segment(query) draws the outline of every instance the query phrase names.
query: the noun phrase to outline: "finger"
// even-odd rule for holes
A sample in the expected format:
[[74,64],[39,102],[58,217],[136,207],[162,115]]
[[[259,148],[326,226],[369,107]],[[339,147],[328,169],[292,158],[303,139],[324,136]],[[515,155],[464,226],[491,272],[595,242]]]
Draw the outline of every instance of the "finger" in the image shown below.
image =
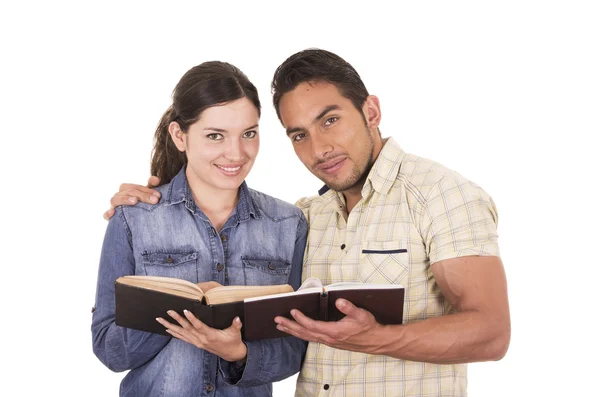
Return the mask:
[[276,327],[277,329],[290,335],[306,341],[313,342],[323,342],[319,335],[313,333],[309,331],[293,321],[283,323],[279,323]]
[[359,310],[354,304],[347,300],[340,298],[336,300],[335,304],[339,311],[346,315],[346,316],[350,316],[350,317],[359,315]]
[[233,321],[232,320],[232,325],[226,329],[223,330],[224,332],[237,334],[241,333],[242,323],[239,317],[235,317]]
[[119,189],[119,190],[111,199],[111,205],[114,207],[118,205],[128,205],[135,204],[138,200],[149,204],[156,204],[160,198],[160,192],[141,185],[127,184],[122,184]]
[[341,321],[353,320],[360,323],[367,323],[371,319],[372,315],[369,311],[359,308],[349,301],[341,298],[336,300],[335,304],[338,309],[341,312],[346,315]]
[[151,176],[148,180],[148,187],[155,187],[159,186],[160,182],[160,179],[156,176]]
[[194,344],[192,340],[186,337],[186,335],[182,333],[180,333],[174,330],[168,329],[165,330],[165,331],[172,336],[176,338],[191,344]]
[[295,309],[290,312],[295,321],[302,326],[310,330],[317,330],[320,324],[319,323],[326,325],[328,324],[327,322],[323,322],[314,320],[304,315],[301,311]]
[[186,310],[184,310],[184,314],[187,319],[192,326],[199,331],[203,332],[207,331],[209,327],[200,320],[195,317],[190,311]]
[[[295,321],[282,317],[276,317],[275,321],[279,326],[295,333],[295,334],[306,334],[311,332],[311,330],[299,323]],[[298,310],[297,312],[301,314]]]
[[170,322],[160,317],[159,317],[155,319],[158,322],[162,325],[168,330],[174,331],[176,332],[181,329],[183,329],[181,327]]
[[298,310],[295,309],[291,311],[291,316],[295,319],[297,324],[318,337],[320,340],[324,340],[328,338],[332,338],[337,339],[336,337],[338,336],[340,328],[339,323],[334,321],[317,321],[310,318],[306,316]]
[[176,311],[172,310],[170,310],[166,313],[170,316],[181,325],[181,327],[185,329],[193,327],[187,319],[179,315]]
[[106,211],[103,215],[104,219],[108,221],[114,214],[115,212],[114,208],[111,207],[110,209]]

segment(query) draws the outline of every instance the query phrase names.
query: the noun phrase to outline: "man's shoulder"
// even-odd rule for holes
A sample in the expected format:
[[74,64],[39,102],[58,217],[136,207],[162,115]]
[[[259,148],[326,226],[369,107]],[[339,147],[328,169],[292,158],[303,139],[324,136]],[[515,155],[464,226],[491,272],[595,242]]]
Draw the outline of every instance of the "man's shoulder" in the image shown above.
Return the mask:
[[300,209],[306,218],[310,221],[311,213],[314,215],[318,213],[325,208],[326,204],[333,200],[330,194],[336,194],[332,191],[328,191],[323,195],[318,195],[303,197],[296,201],[295,206]]
[[423,198],[427,197],[433,189],[442,187],[445,185],[444,181],[450,180],[455,182],[464,183],[471,183],[470,181],[457,172],[440,163],[427,158],[408,153],[407,152],[401,163],[397,177],[397,183],[405,185],[417,195]]
[[315,196],[311,196],[303,197],[296,201],[295,206],[301,210],[303,211],[306,209],[308,209],[315,204],[319,204],[323,203],[323,201],[320,195],[313,195]]

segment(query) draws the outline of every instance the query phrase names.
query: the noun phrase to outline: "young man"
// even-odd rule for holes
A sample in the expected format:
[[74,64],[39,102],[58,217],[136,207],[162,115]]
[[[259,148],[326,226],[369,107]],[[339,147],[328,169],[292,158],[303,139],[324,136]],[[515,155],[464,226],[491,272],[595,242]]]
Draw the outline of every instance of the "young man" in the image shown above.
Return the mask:
[[[454,172],[436,163],[404,152],[392,138],[383,139],[378,128],[381,116],[378,97],[369,94],[355,69],[337,55],[321,50],[311,49],[292,55],[276,70],[273,82],[274,106],[299,158],[308,169],[325,183],[318,196],[301,199],[297,204],[304,212],[310,224],[302,278],[316,276],[326,284],[344,281],[403,284],[406,289],[403,324],[385,326],[377,323],[371,314],[342,299],[335,303],[347,316],[339,322],[315,322],[296,310],[291,313],[295,321],[277,317],[279,329],[310,342],[297,385],[296,396],[462,396],[466,394],[466,363],[499,359],[504,356],[510,341],[510,318],[505,275],[497,244],[497,213],[493,201],[481,188]],[[151,190],[135,185],[121,185],[121,191],[111,199],[112,206],[130,204],[129,199],[150,202]]]

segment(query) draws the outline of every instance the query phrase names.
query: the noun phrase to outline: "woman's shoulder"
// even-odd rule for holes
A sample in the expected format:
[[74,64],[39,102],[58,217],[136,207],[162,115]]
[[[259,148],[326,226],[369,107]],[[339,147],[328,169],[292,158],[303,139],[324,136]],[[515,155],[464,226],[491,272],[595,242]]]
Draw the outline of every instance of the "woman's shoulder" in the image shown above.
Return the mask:
[[152,188],[160,193],[160,198],[157,204],[151,204],[143,202],[138,200],[136,204],[117,207],[121,209],[124,213],[131,214],[138,214],[142,215],[148,213],[150,213],[166,205],[173,204],[172,192],[169,190],[170,184],[165,184],[160,186]]
[[249,192],[255,204],[261,212],[270,218],[275,219],[293,217],[304,218],[301,210],[291,203],[285,201],[269,195],[265,193],[257,191],[253,189],[248,189]]

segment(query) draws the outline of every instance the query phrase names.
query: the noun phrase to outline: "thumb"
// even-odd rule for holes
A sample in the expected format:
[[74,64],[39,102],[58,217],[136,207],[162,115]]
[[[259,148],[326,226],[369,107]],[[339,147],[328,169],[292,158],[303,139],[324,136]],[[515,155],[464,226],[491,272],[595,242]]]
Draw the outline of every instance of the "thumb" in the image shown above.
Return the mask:
[[241,331],[242,325],[243,325],[239,317],[235,317],[233,321],[232,320],[232,325],[226,330],[236,333],[240,333]]
[[338,310],[347,316],[352,316],[356,317],[358,314],[359,310],[354,304],[349,301],[345,299],[341,298],[337,299],[335,303]]
[[148,180],[148,187],[155,187],[159,186],[160,182],[160,179],[156,176],[151,176]]

